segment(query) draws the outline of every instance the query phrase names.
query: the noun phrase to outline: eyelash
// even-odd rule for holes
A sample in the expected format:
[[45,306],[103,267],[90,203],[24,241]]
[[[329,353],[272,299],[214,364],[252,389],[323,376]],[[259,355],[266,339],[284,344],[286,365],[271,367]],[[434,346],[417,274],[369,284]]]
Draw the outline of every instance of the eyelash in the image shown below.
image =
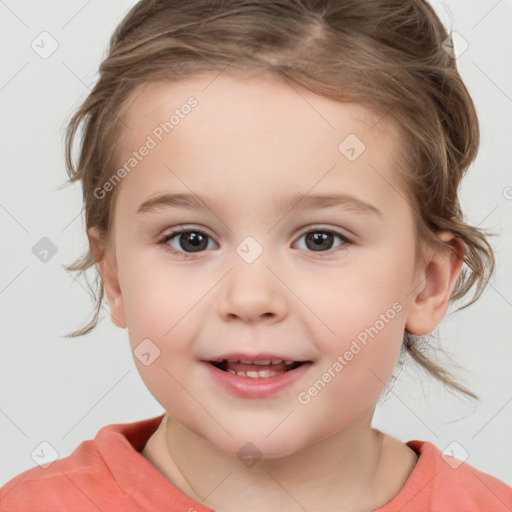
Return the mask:
[[[195,255],[201,253],[188,253],[176,250],[166,243],[175,237],[175,236],[186,233],[197,233],[205,236],[211,238],[208,234],[203,231],[189,227],[179,227],[161,237],[157,242],[158,244],[163,246],[164,249],[185,259],[191,259],[195,258]],[[301,234],[298,239],[302,238],[302,237],[311,233],[316,233],[318,232],[332,234],[339,237],[344,242],[339,246],[326,252],[319,252],[320,257],[328,256],[334,254],[335,252],[347,249],[349,245],[353,243],[351,239],[339,232],[334,230],[319,227],[306,231]],[[311,253],[315,251],[307,251]]]

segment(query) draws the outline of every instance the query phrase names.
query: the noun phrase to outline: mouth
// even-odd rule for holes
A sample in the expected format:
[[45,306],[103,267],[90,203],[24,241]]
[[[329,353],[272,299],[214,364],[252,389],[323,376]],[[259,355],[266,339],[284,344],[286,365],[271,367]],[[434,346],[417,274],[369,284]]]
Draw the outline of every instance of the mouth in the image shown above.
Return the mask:
[[223,359],[219,361],[207,361],[220,370],[243,377],[254,378],[266,378],[276,376],[294,370],[309,361],[298,361],[278,359],[234,359]]
[[258,399],[271,398],[277,396],[282,391],[293,386],[298,382],[305,378],[314,361],[307,360],[294,360],[288,356],[267,353],[251,354],[231,353],[211,359],[203,359],[203,363],[208,370],[208,374],[214,384],[219,385],[230,393],[243,398]]

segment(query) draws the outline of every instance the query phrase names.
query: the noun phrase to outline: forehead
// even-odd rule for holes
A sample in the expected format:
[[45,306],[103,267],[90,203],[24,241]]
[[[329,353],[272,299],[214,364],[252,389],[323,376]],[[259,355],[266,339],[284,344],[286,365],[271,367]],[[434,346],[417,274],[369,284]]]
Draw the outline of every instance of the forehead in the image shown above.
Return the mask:
[[399,136],[400,128],[393,118],[391,110],[371,109],[362,103],[340,102],[314,93],[301,85],[269,72],[256,73],[250,70],[233,70],[228,72],[204,71],[179,81],[157,81],[143,83],[134,90],[124,104],[120,114],[127,128],[125,142],[129,145],[137,135],[137,128],[147,121],[167,121],[173,112],[194,96],[202,107],[194,110],[195,117],[202,117],[203,122],[208,117],[222,113],[222,118],[211,121],[224,121],[229,118],[233,126],[249,113],[254,120],[272,117],[275,123],[286,114],[288,120],[309,122],[314,130],[317,124],[332,131],[345,128],[343,122],[347,118],[379,136],[394,135]]
[[[274,75],[267,74],[253,75],[214,72],[199,74],[186,80],[146,83],[139,87],[125,105],[122,118],[127,127],[118,146],[120,162],[127,162],[132,154],[151,140],[152,148],[123,181],[123,187],[129,186],[131,196],[149,195],[162,185],[162,178],[185,189],[178,176],[187,176],[187,182],[196,188],[200,185],[204,192],[214,188],[228,195],[233,184],[244,184],[247,191],[256,194],[263,184],[273,184],[274,188],[305,192],[317,183],[329,188],[335,184],[357,184],[357,178],[373,176],[374,185],[381,186],[386,181],[396,187],[401,187],[395,170],[401,144],[400,131],[392,116],[373,111],[361,104],[333,101]],[[362,155],[356,160],[348,159],[352,150]],[[328,172],[336,165],[335,172]]]

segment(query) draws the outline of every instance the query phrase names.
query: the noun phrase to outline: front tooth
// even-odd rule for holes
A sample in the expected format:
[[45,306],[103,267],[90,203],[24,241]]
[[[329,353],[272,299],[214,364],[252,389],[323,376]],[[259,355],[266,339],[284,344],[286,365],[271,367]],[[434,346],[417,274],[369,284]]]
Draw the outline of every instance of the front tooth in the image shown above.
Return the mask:
[[257,378],[259,377],[264,378],[269,377],[283,373],[285,373],[283,371],[263,370],[259,371],[250,371],[246,372],[246,376],[252,378]]
[[257,365],[268,365],[272,362],[271,361],[270,359],[266,360],[254,360],[253,363]]
[[245,378],[246,374],[244,371],[238,371],[235,373],[239,376],[244,376]]
[[283,363],[283,360],[272,359],[272,364],[279,364]]
[[262,370],[264,371],[259,371],[259,375],[262,377],[270,377],[276,375],[278,375],[285,372],[278,371],[268,370]]
[[226,371],[233,374],[237,374],[236,373],[234,370],[228,369]]
[[251,364],[252,362],[252,360],[242,360],[244,359],[240,360],[241,363],[246,364]]

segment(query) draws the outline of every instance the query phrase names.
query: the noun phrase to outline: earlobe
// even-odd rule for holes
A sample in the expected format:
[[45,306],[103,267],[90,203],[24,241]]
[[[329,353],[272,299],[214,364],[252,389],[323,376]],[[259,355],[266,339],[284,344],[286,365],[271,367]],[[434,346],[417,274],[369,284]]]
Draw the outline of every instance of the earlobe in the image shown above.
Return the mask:
[[108,300],[109,304],[111,319],[113,323],[117,326],[121,328],[127,328],[125,315],[124,310],[124,305],[122,299],[122,295],[120,294],[114,298],[113,301]]
[[406,330],[412,334],[421,335],[429,334],[437,327],[444,317],[448,308],[449,300],[462,266],[465,252],[465,244],[461,239],[455,238],[452,233],[444,231],[437,234],[438,238],[445,243],[446,248],[430,247],[427,260],[421,272],[420,281],[413,290],[414,300],[410,307],[406,323]]
[[102,279],[105,294],[109,307],[112,322],[117,326],[122,328],[126,328],[126,321],[123,300],[117,273],[117,266],[115,261],[115,257],[108,253],[104,239],[97,227],[88,228],[88,232],[89,243],[100,274]]

